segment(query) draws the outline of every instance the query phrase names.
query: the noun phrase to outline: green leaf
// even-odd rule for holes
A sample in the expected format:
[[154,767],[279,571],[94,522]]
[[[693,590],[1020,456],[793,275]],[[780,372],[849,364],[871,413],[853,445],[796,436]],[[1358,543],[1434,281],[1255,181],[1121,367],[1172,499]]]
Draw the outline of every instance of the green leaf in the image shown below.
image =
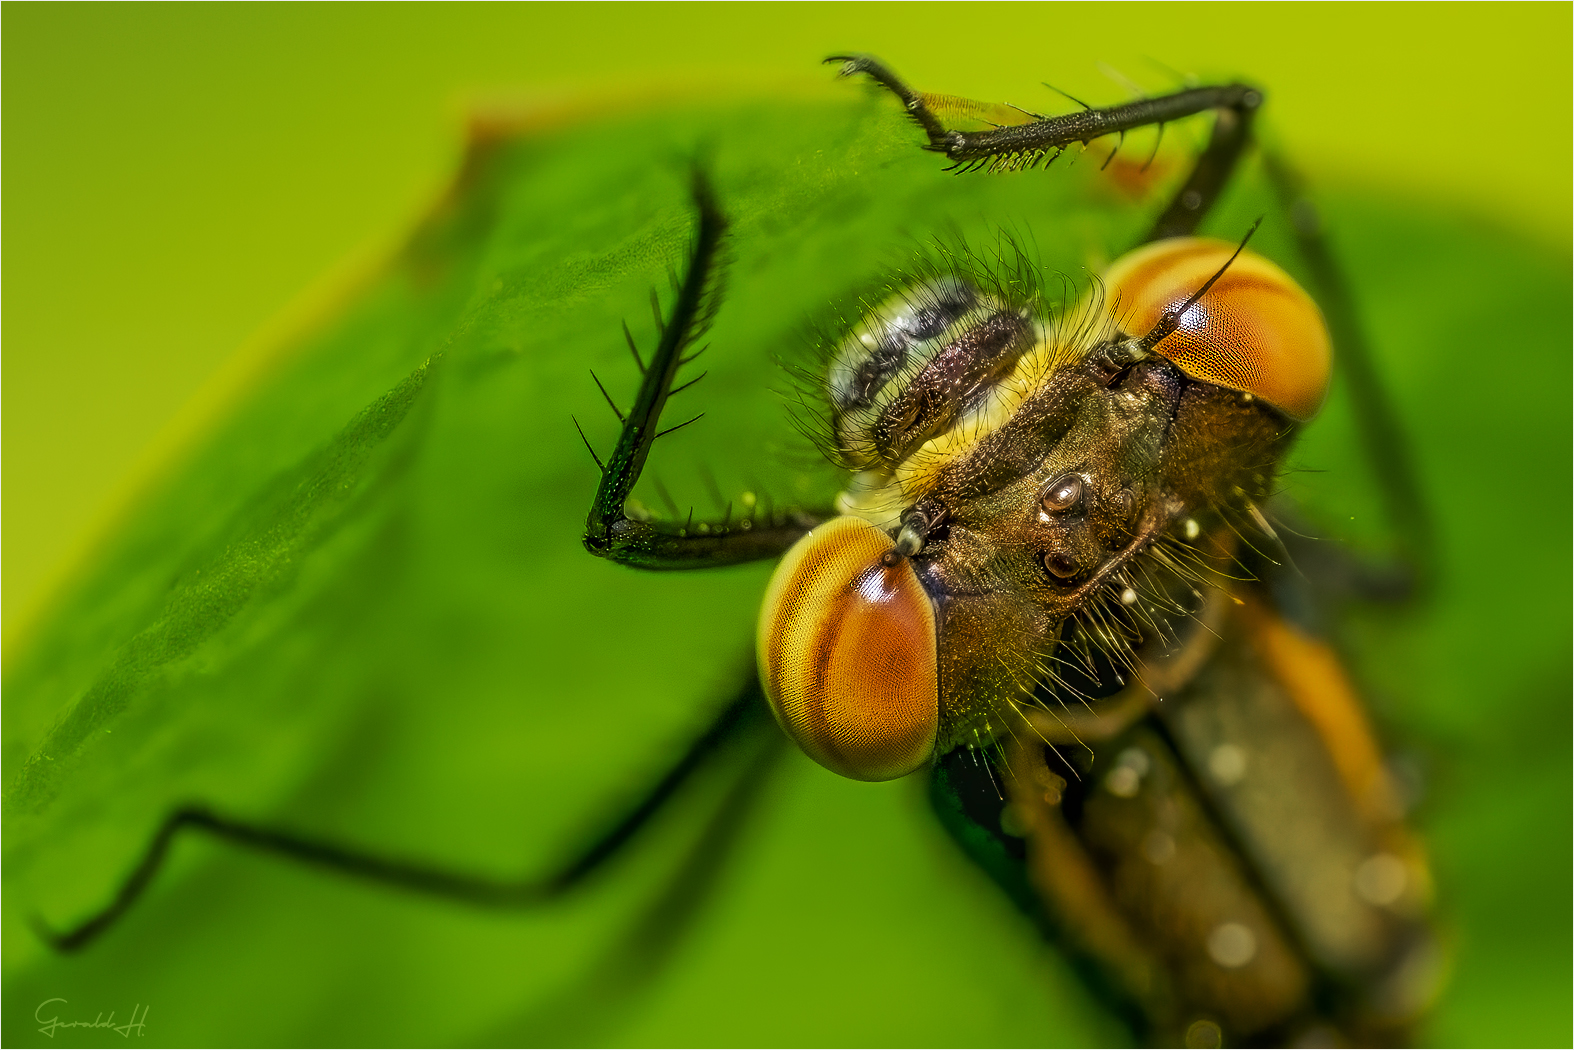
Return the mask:
[[[497,875],[541,871],[608,824],[730,697],[749,665],[754,613],[769,566],[691,574],[641,574],[590,559],[578,541],[597,476],[569,416],[604,450],[617,432],[588,369],[626,404],[638,381],[619,323],[653,346],[648,293],[682,265],[692,220],[686,168],[699,157],[733,223],[727,296],[700,366],[709,375],[674,404],[707,417],[658,444],[637,497],[660,512],[659,478],[685,508],[751,493],[780,502],[825,500],[837,480],[792,422],[794,365],[934,237],[993,252],[1004,228],[1074,287],[1140,234],[1150,211],[1124,203],[1089,161],[1003,178],[945,176],[886,99],[847,88],[822,101],[696,105],[591,118],[477,146],[454,192],[366,294],[303,346],[155,493],[9,673],[5,710],[6,1043],[41,1043],[32,1003],[62,996],[62,1018],[150,1007],[145,1036],[164,1043],[1081,1043],[1128,1038],[938,828],[917,785],[844,782],[796,755],[771,785],[721,883],[672,958],[648,980],[586,987],[673,874],[713,806],[717,783],[702,779],[612,871],[559,908],[503,916],[414,897],[193,838],[179,844],[149,893],[103,941],[72,957],[53,956],[24,925],[35,914],[63,927],[104,906],[166,813],[185,801],[391,854]],[[1456,977],[1436,1022],[1440,1040],[1538,1040],[1566,1031],[1568,826],[1568,260],[1468,221],[1356,196],[1330,197],[1332,224],[1441,520],[1446,573],[1435,603],[1414,614],[1369,613],[1342,632],[1392,738],[1425,757],[1434,787],[1421,821],[1437,848],[1442,913],[1463,932]],[[1290,486],[1329,535],[1370,538],[1377,505],[1339,391],[1300,449]],[[1231,238],[1272,202],[1250,178],[1211,224]],[[1287,230],[1270,219],[1256,243],[1294,266]],[[1507,850],[1528,875],[1512,882],[1495,865]]]

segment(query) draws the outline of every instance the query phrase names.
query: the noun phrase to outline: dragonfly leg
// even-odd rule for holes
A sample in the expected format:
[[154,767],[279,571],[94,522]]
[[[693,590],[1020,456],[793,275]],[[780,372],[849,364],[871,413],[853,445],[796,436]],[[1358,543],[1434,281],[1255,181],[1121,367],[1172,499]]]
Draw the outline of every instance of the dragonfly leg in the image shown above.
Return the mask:
[[727,223],[703,174],[695,173],[693,190],[698,222],[693,252],[669,316],[663,321],[660,343],[648,363],[641,362],[645,375],[633,406],[625,417],[615,449],[602,466],[602,477],[588,517],[583,543],[590,553],[639,568],[659,570],[713,567],[777,557],[824,517],[795,511],[714,522],[659,523],[628,517],[625,506],[656,439],[697,420],[699,416],[662,431],[659,421],[681,366],[699,353],[685,355],[706,331],[719,302],[719,255]]
[[618,822],[550,873],[510,881],[469,874],[346,847],[306,835],[231,818],[199,805],[181,807],[166,818],[108,906],[67,930],[58,931],[37,918],[33,922],[40,937],[62,953],[82,949],[103,934],[134,906],[159,872],[175,840],[185,831],[200,832],[215,838],[381,884],[482,907],[527,908],[549,902],[574,889],[620,854],[693,774],[743,738],[769,727],[771,720],[761,696],[757,678],[751,674],[749,682],[684,754]]
[[[1379,597],[1408,596],[1424,589],[1436,574],[1435,530],[1430,509],[1422,493],[1413,454],[1398,413],[1379,372],[1350,284],[1331,248],[1319,210],[1307,194],[1303,179],[1280,155],[1264,151],[1265,169],[1287,212],[1332,339],[1340,369],[1349,386],[1361,446],[1374,471],[1390,527],[1394,530],[1398,569],[1374,567],[1354,575],[1370,577],[1371,587],[1361,588]],[[1409,581],[1394,585],[1396,575]]]
[[[1263,102],[1260,90],[1241,83],[1198,87],[1108,107],[1085,107],[1077,112],[1047,118],[1021,112],[1025,120],[974,132],[948,129],[935,112],[938,103],[961,103],[974,112],[1007,108],[982,106],[915,92],[897,77],[881,60],[867,54],[832,56],[824,61],[842,63],[841,76],[866,75],[899,97],[908,115],[927,132],[930,150],[944,154],[956,170],[1014,170],[1049,162],[1074,143],[1086,144],[1101,137],[1164,123],[1213,109],[1243,115],[1252,112]],[[1220,178],[1228,175],[1227,164]]]
[[1196,161],[1189,176],[1156,221],[1143,243],[1193,234],[1227,185],[1251,136],[1252,117],[1262,101],[1262,93],[1253,91],[1242,99],[1239,105],[1219,108],[1208,145]]
[[913,90],[879,59],[867,54],[832,55],[824,60],[826,64],[843,63],[839,75],[848,77],[862,73],[891,92],[901,101],[910,118],[923,128],[930,140],[929,149],[938,152],[947,152],[955,132],[948,130],[920,93]]
[[711,899],[742,839],[747,835],[770,777],[788,750],[787,737],[772,729],[751,746],[739,748],[732,775],[699,834],[683,858],[619,936],[609,942],[596,961],[523,1015],[513,1018],[476,1041],[484,1045],[599,1045],[610,1043],[639,994],[658,978],[702,909]]

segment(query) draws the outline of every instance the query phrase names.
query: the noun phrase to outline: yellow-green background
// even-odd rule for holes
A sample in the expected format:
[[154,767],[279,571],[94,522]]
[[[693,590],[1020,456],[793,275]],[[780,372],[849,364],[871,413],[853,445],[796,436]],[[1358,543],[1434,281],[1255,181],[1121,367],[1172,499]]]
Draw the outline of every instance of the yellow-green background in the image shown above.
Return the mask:
[[[824,90],[831,77],[814,60],[843,47],[876,49],[923,86],[1046,106],[1038,77],[1100,102],[1126,95],[1097,68],[1102,60],[1151,87],[1174,80],[1159,64],[1205,75],[1251,75],[1271,88],[1271,133],[1330,191],[1390,202],[1395,215],[1469,213],[1539,241],[1537,281],[1568,254],[1568,8],[1018,8],[893,6],[880,8],[6,8],[7,276],[6,494],[8,632],[91,527],[112,528],[115,500],[227,410],[268,348],[402,233],[444,182],[457,156],[465,99],[593,93],[607,99],[672,82],[736,93]],[[1450,914],[1465,916],[1461,971],[1447,1009],[1455,1038],[1480,1039],[1496,1017],[1519,1016],[1503,1040],[1556,1030],[1561,1013],[1544,989],[1567,913],[1548,911],[1549,856],[1566,857],[1567,812],[1542,783],[1565,773],[1551,762],[1557,719],[1523,717],[1544,698],[1499,695],[1550,660],[1541,630],[1456,659],[1497,669],[1480,696],[1453,699],[1449,814],[1431,823],[1446,870]],[[330,958],[307,941],[274,955],[221,940],[236,925],[191,922],[220,942],[178,958],[187,940],[158,928],[205,906],[200,879],[142,909],[141,940],[38,970],[46,984],[68,968],[200,969],[204,988],[229,954],[302,968]],[[1493,487],[1501,476],[1534,477],[1534,441],[1506,451],[1514,471],[1471,470],[1439,489],[1449,521],[1463,528],[1470,512],[1494,516],[1486,537],[1549,524],[1513,516],[1518,508],[1568,502]],[[1487,302],[1475,313],[1500,314],[1505,338],[1484,348],[1482,383],[1502,424],[1517,405],[1504,371],[1543,395],[1558,371],[1545,357],[1515,362],[1513,332],[1548,323]],[[1481,582],[1514,562],[1514,548],[1483,546],[1461,562],[1482,572],[1454,589],[1456,628],[1491,614]],[[1543,629],[1567,611],[1520,565],[1499,590],[1520,600],[1520,625],[1536,603]],[[895,794],[804,776],[841,817]],[[280,711],[264,703],[225,736],[254,760]],[[454,720],[440,687],[408,689],[435,725]],[[436,806],[433,825],[465,843],[480,839],[462,814]],[[165,996],[159,1006],[185,1021],[228,1004]],[[529,954],[539,942],[472,915],[507,951]],[[279,909],[331,938],[354,923],[324,925],[293,895]],[[1490,460],[1495,435],[1452,424],[1478,464]],[[511,984],[518,968],[473,956],[468,964]],[[378,813],[398,829],[413,800],[396,796]],[[276,870],[220,851],[223,873]],[[451,776],[488,763],[450,747]],[[349,823],[366,841],[395,842],[387,827]],[[1403,677],[1425,646],[1376,668]],[[270,814],[269,796],[239,793],[233,802]],[[942,905],[909,887],[924,909],[914,921],[934,920]],[[215,692],[210,709],[242,718],[228,693]],[[845,878],[839,855],[804,869]],[[1556,449],[1551,486],[1566,484],[1566,450]],[[301,882],[331,895],[337,884],[306,873]],[[19,958],[38,946],[8,926]],[[628,578],[666,593],[692,584]],[[565,711],[558,721],[579,733],[585,712]],[[498,735],[496,761],[520,761]],[[1433,443],[1448,422],[1424,418]],[[1410,227],[1414,245],[1432,243],[1425,228]],[[365,975],[336,973],[341,991]],[[9,713],[30,710],[19,688]],[[1414,674],[1418,692],[1437,674]],[[396,789],[423,781],[385,777]],[[800,849],[814,836],[779,840]]]
[[462,116],[473,103],[700,81],[741,93],[797,78],[833,49],[875,50],[922,87],[1054,107],[1041,79],[1098,102],[1124,97],[1100,63],[1149,85],[1179,72],[1249,75],[1271,89],[1270,120],[1298,160],[1323,182],[1368,184],[1481,212],[1565,246],[1570,228],[1570,9],[1567,4],[1229,5],[273,5],[10,4],[4,8],[4,630],[8,648],[138,485],[209,417],[257,357],[345,275],[393,244],[445,181],[460,151]]

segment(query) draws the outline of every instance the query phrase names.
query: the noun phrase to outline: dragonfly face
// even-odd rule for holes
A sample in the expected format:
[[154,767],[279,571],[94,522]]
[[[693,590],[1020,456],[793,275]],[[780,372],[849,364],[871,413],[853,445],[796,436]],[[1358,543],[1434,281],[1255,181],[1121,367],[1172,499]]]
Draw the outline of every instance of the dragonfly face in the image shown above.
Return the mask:
[[1114,666],[1132,668],[1138,647],[1163,648],[1229,567],[1236,531],[1257,515],[1296,423],[1320,405],[1328,383],[1329,341],[1317,308],[1289,276],[1264,258],[1204,239],[1178,237],[1116,261],[1098,295],[1046,315],[1041,294],[1011,302],[1008,282],[970,273],[917,283],[870,314],[833,352],[826,381],[837,459],[855,475],[836,503],[846,517],[810,532],[781,563],[761,613],[759,651],[767,695],[782,726],[821,764],[860,780],[896,777],[960,746],[986,746],[1021,722],[1020,707],[1067,685],[1057,647],[1068,622]]

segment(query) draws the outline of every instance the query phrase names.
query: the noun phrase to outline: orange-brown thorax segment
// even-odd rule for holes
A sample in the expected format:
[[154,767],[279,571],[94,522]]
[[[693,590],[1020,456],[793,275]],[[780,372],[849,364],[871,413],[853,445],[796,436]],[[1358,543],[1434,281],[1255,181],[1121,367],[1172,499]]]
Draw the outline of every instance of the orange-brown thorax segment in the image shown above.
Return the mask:
[[[1248,250],[1241,253],[1208,292],[1181,318],[1179,328],[1153,348],[1192,378],[1253,394],[1300,422],[1310,419],[1320,408],[1328,386],[1331,356],[1328,334],[1318,307],[1288,274],[1263,257]],[[1226,263],[1237,246],[1213,239],[1185,237],[1158,241],[1129,253],[1114,263],[1105,277],[1107,304],[1124,332],[1144,336],[1169,309],[1177,309]]]
[[866,781],[888,780],[911,772],[929,758],[936,740],[939,717],[936,626],[933,607],[907,559],[887,567],[880,559],[894,547],[889,535],[860,518],[839,517],[817,527],[787,552],[770,582],[760,614],[757,642],[763,688],[779,723],[810,757],[843,776]]

